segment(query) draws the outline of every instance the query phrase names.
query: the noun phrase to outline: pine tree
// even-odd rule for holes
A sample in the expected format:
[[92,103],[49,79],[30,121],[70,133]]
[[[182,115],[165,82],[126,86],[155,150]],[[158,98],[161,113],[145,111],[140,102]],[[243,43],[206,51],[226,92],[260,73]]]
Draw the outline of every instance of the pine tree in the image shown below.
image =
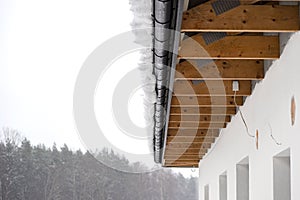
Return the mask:
[[[130,172],[145,171],[147,167],[138,162],[132,164],[124,157],[106,149],[100,152],[96,155],[89,152],[83,153],[81,151],[73,152],[65,145],[58,150],[55,143],[51,149],[47,148],[43,145],[32,146],[26,138],[19,144],[18,132],[6,129],[4,140],[0,141],[0,200],[30,200],[34,199],[45,200],[116,200],[130,200],[134,199],[153,200],[183,199],[192,200],[197,199],[197,179],[193,178],[187,179],[181,175],[175,174],[169,169],[163,169],[147,173],[128,173]],[[114,165],[118,169],[125,169],[129,172],[124,172],[111,168],[110,165]],[[101,160],[105,159],[105,163],[109,163],[108,166],[98,161],[95,157]]]

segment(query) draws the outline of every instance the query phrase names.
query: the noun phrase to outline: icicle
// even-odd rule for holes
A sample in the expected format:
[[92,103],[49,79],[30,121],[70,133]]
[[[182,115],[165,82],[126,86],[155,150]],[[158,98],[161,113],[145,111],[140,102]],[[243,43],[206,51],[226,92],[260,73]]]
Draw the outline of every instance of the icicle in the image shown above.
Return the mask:
[[[141,57],[138,66],[140,71],[141,77],[141,83],[143,84],[144,98],[144,106],[145,110],[144,117],[148,124],[148,128],[147,132],[149,136],[153,135],[154,120],[153,115],[154,117],[154,105],[156,101],[156,94],[155,89],[156,79],[153,73],[153,64],[152,46],[153,48],[152,39],[153,30],[152,11],[152,0],[128,0],[131,6],[131,10],[133,13],[134,18],[131,24],[132,29],[135,36],[135,41],[136,43],[150,47],[149,49],[145,49],[141,50]],[[152,151],[153,148],[152,139],[149,142],[149,147]]]

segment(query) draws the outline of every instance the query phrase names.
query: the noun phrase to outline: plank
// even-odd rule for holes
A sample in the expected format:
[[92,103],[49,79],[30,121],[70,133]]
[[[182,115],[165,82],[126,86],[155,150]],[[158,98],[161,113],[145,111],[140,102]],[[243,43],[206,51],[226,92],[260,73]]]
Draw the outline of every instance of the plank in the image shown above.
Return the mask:
[[257,60],[262,59],[269,59],[271,60],[278,59],[280,55],[279,44],[279,36],[245,36],[241,35],[235,36],[227,36],[210,44],[206,44],[203,38],[201,33],[200,33],[193,36],[182,41],[181,46],[178,57],[180,59],[253,59]]
[[183,168],[185,167],[190,168],[198,168],[199,166],[199,164],[197,163],[173,163],[169,164],[171,163],[167,163],[162,165],[165,167],[170,167],[174,168],[176,167],[180,168],[178,167]]
[[171,115],[197,115],[201,114],[206,115],[235,115],[236,113],[236,108],[234,107],[195,107],[171,107],[170,111]]
[[201,129],[205,128],[210,129],[220,128],[224,128],[226,127],[226,123],[222,122],[218,123],[212,122],[198,123],[200,122],[174,122],[170,121],[169,124],[168,128],[171,129],[186,128],[197,129]]
[[219,129],[197,129],[199,130],[191,129],[168,129],[168,134],[167,132],[168,137],[171,136],[194,136],[194,137],[198,136],[202,136],[217,137],[219,136]]
[[219,15],[215,14],[210,2],[197,6],[183,13],[182,28],[183,32],[253,32],[295,32],[299,30],[299,6],[279,5],[241,5],[237,7]]
[[184,155],[196,155],[194,154],[199,155],[206,154],[208,150],[209,149],[203,149],[205,148],[199,149],[189,148],[185,149],[187,148],[182,149],[178,148],[174,148],[166,147],[165,151],[165,155],[179,155],[177,154]]
[[[174,84],[173,91],[173,95],[177,96],[233,96],[234,94],[233,90],[232,89],[232,82],[234,81],[202,81],[198,82],[188,81],[175,81]],[[237,91],[236,96],[247,96],[251,95],[251,81],[239,81],[239,91]]]
[[174,136],[176,137],[172,136],[174,137],[167,137],[167,144],[170,143],[189,143],[193,142],[194,143],[214,143],[215,139],[216,138],[208,137],[185,137],[177,136],[179,137]]
[[231,118],[228,114],[228,116],[223,115],[217,116],[219,115],[181,115],[170,115],[169,121],[174,121],[191,122],[195,121],[202,122],[207,122],[211,121],[216,122],[230,122]]
[[200,159],[198,158],[199,159],[195,158],[197,159],[183,160],[165,160],[165,164],[172,164],[187,163],[199,163]]
[[[258,2],[262,0],[240,0],[241,5],[250,5]],[[277,0],[273,0],[271,1],[275,1]]]
[[166,160],[187,160],[198,159],[202,159],[203,156],[201,155],[165,155],[164,158]]
[[[192,106],[199,107],[225,107],[223,106],[230,107],[235,107],[234,98],[233,96],[200,96],[202,97],[196,96],[172,96],[171,105],[173,107],[179,107],[183,106],[194,107]],[[243,98],[242,96],[238,96],[235,100],[237,105],[241,106],[242,104],[243,106]]]
[[190,143],[192,144],[186,143],[170,143],[166,145],[166,147],[173,148],[184,148],[188,149],[190,148],[201,149],[199,148],[209,149],[211,147],[211,143]]
[[[178,149],[171,149],[171,150],[169,149],[167,153],[166,151],[164,157],[175,157],[188,156],[186,157],[192,156],[190,157],[194,156],[199,157],[199,158],[205,156],[206,153],[200,153],[198,150],[198,153],[188,153],[184,152],[178,153],[175,151]],[[207,152],[207,150],[206,149],[201,149],[201,151],[205,151],[204,150]],[[196,150],[194,149],[188,149],[191,150]]]
[[188,60],[177,64],[176,69],[175,80],[260,80],[264,78],[264,62],[261,60],[208,60],[204,62],[200,60]]

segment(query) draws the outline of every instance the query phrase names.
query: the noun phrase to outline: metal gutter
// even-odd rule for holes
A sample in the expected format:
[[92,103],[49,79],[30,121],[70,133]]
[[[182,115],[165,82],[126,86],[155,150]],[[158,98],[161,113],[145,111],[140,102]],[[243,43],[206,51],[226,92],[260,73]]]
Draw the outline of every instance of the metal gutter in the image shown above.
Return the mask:
[[[181,0],[179,0],[178,3],[177,7],[176,20],[174,39],[173,51],[171,65],[171,71],[169,79],[169,91],[168,96],[167,105],[166,122],[170,121],[169,120],[170,115],[170,111],[172,96],[174,82],[175,76],[176,67],[177,63],[177,58],[179,46],[181,39],[181,31],[182,18],[185,1]],[[166,123],[164,132],[164,140],[163,149],[162,158],[164,158],[165,151],[167,138],[168,127],[168,123]],[[164,165],[164,159],[162,162],[162,165]]]
[[[172,69],[170,75],[170,68],[175,69],[176,65],[177,54],[180,38],[180,34],[174,34],[174,32],[169,31],[169,29],[176,30],[180,30],[183,2],[182,0],[174,1],[176,0],[153,0],[153,22],[154,26],[153,53],[153,69],[156,79],[156,90],[157,100],[155,104],[154,123],[154,136],[153,140],[154,156],[154,161],[157,163],[162,163],[162,151],[165,146],[167,125],[171,98],[168,98],[172,95],[171,86],[173,89],[174,71]],[[169,51],[167,51],[172,49],[173,53]],[[167,101],[167,107],[165,106]]]
[[163,140],[163,132],[165,124],[165,116],[166,110],[165,110],[167,87],[166,88],[169,72],[169,68],[168,70],[170,54],[168,50],[171,40],[170,31],[168,31],[171,27],[173,11],[173,0],[153,0],[153,21],[154,27],[153,50],[153,71],[156,78],[156,93],[157,97],[156,102],[154,108],[154,135],[153,139],[154,155],[154,161],[157,163],[161,163],[162,157],[162,152],[161,152]]

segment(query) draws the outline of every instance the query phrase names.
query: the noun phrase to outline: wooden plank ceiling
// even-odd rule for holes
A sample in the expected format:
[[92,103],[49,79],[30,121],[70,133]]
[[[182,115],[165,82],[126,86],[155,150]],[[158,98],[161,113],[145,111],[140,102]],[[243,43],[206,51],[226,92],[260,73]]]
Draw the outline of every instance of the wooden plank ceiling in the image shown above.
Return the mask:
[[[244,0],[234,7],[230,8],[218,8],[220,1],[212,0],[191,8],[183,13],[182,26],[182,32],[193,36],[183,40],[180,46],[172,99],[169,118],[166,145],[164,155],[164,167],[198,167],[199,162],[219,135],[220,128],[225,128],[230,121],[232,115],[236,115],[236,105],[241,106],[247,96],[251,95],[252,86],[251,81],[264,79],[264,60],[273,60],[279,58],[280,54],[278,32],[294,32],[299,30],[299,6],[279,5],[278,1],[260,2],[256,0]],[[233,81],[239,81],[239,89],[234,102],[234,93],[232,89]],[[265,32],[276,33],[271,35],[262,34]],[[192,0],[189,5],[194,5]]]

